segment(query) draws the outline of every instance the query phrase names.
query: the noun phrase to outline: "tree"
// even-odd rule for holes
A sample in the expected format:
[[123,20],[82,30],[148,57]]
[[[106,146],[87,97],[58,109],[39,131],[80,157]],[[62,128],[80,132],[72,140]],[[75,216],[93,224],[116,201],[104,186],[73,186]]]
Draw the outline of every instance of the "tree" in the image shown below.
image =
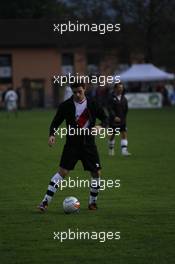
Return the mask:
[[172,32],[168,29],[174,27],[175,21],[173,11],[175,8],[175,2],[172,0],[161,0],[163,1],[155,0],[146,0],[142,1],[138,0],[133,1],[131,0],[123,0],[115,1],[117,0],[112,0],[111,4],[115,14],[115,18],[120,17],[121,20],[124,26],[135,28],[132,31],[132,41],[136,41],[136,46],[138,49],[139,38],[142,38],[141,43],[145,56],[145,60],[148,62],[154,60],[154,55],[155,47],[159,45],[162,40],[166,45],[170,45],[169,39],[172,39]]
[[54,18],[65,19],[66,17],[69,13],[69,9],[66,4],[62,1],[52,0],[29,0],[31,1],[25,0],[14,0],[16,1],[10,0],[1,0],[0,3],[0,18],[3,19],[34,19],[43,18],[48,19],[46,18],[53,19]]

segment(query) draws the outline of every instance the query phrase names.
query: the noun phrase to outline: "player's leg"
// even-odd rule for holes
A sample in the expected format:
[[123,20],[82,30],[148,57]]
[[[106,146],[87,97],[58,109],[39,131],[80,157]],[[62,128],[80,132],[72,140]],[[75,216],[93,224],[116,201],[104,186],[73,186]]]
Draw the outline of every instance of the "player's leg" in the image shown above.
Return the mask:
[[78,154],[77,149],[73,146],[66,144],[64,147],[60,163],[60,168],[58,172],[52,177],[48,186],[48,188],[43,200],[39,207],[39,208],[41,211],[45,211],[47,209],[48,205],[51,201],[61,182],[69,172],[69,171],[74,169],[76,162],[77,164],[78,158]]
[[14,101],[12,103],[12,111],[17,119],[18,116],[17,109],[17,103],[18,102]]
[[10,101],[7,101],[5,105],[6,108],[7,118],[11,117],[10,116],[10,114],[9,114],[11,110],[11,106]]
[[127,131],[126,129],[122,129],[120,132],[121,138],[121,154],[124,156],[129,156],[132,154],[128,152],[128,142],[127,135]]
[[108,144],[108,152],[110,156],[114,156],[115,154],[115,133],[113,133],[110,137],[109,135]]
[[89,210],[96,210],[97,208],[97,200],[100,188],[100,179],[101,171],[99,170],[95,172],[91,172],[91,181],[90,188],[89,203],[89,207],[88,205]]
[[18,116],[18,112],[17,103],[14,110],[15,117],[17,118]]
[[81,155],[82,156],[81,160],[83,164],[84,170],[86,170],[90,172],[91,176],[90,192],[89,199],[89,204],[88,208],[91,210],[96,210],[97,208],[97,204],[96,204],[99,191],[100,187],[100,180],[101,168],[99,156],[96,145],[94,144],[90,145],[87,145],[82,148]]
[[69,172],[68,170],[61,167],[60,167],[58,172],[52,177],[50,181],[45,195],[40,205],[39,204],[39,209],[42,211],[46,211],[47,208],[49,204],[52,200],[54,195],[59,187],[61,183],[68,174]]

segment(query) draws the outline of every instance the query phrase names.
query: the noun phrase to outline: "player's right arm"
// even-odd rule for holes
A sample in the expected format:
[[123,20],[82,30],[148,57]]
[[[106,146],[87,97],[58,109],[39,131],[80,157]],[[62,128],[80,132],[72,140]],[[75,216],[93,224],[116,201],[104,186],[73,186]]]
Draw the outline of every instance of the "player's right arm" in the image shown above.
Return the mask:
[[55,139],[56,135],[56,132],[58,128],[62,123],[64,121],[65,117],[64,112],[65,114],[64,107],[64,103],[61,103],[58,108],[57,112],[52,121],[50,127],[49,134],[48,145],[51,146],[55,144],[56,138]]

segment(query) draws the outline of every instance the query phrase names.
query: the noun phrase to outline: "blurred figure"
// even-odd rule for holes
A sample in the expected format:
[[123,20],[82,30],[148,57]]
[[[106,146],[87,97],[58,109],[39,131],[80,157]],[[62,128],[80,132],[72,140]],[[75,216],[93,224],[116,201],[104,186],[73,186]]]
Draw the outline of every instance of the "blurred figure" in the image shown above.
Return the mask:
[[115,129],[119,127],[121,138],[121,154],[124,156],[129,156],[132,154],[128,152],[127,126],[126,128],[126,119],[128,111],[128,103],[127,99],[124,95],[124,87],[122,83],[119,83],[114,85],[113,91],[109,97],[108,105],[109,119],[109,127],[112,127],[114,131],[112,137],[111,135],[108,142],[109,154],[111,156],[115,155]]
[[71,97],[73,95],[72,90],[70,86],[66,86],[65,89],[64,97],[63,101],[65,101]]
[[1,94],[1,104],[3,107],[4,109],[5,107],[5,95],[7,91],[2,91]]
[[7,92],[6,92],[4,97],[5,107],[8,113],[10,112],[14,112],[17,117],[17,112],[18,106],[17,101],[18,103],[18,95],[16,91],[14,90],[12,89],[14,88],[8,88]]
[[17,106],[18,104],[18,110],[21,109],[21,87],[19,87],[15,90],[18,96],[18,101]]
[[168,91],[165,86],[164,83],[159,83],[156,88],[156,91],[162,94],[163,100],[163,106],[170,106],[171,105],[170,100],[168,95]]
[[101,106],[105,106],[106,104],[106,99],[108,95],[108,88],[107,86],[101,87],[103,86],[98,86],[97,90],[96,91],[96,98],[98,102]]
[[89,84],[86,84],[86,96],[90,99],[92,99],[96,97],[96,87]]
[[173,87],[173,91],[172,89],[170,96],[171,104],[174,105],[175,105],[175,87]]

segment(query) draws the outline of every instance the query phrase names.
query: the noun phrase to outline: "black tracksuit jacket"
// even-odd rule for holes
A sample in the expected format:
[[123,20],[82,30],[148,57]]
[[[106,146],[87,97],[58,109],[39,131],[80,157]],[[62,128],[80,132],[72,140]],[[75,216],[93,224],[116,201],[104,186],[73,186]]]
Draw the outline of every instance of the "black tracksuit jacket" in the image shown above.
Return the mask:
[[[51,123],[49,135],[54,135],[55,131],[54,129],[56,129],[61,125],[63,121],[66,121],[66,126],[68,130],[68,126],[69,127],[77,129],[77,124],[75,115],[75,111],[76,111],[73,99],[73,96],[59,105],[57,112]],[[89,129],[90,129],[95,126],[96,121],[97,117],[101,122],[101,126],[106,127],[108,123],[108,118],[104,111],[102,107],[100,107],[96,100],[90,99],[87,98],[87,107],[89,114]],[[77,145],[86,144],[95,144],[95,137],[92,135],[86,135],[76,136],[78,135],[72,136],[67,134],[66,139],[66,144],[79,144]]]
[[119,117],[121,120],[122,121],[118,124],[121,126],[126,125],[126,119],[128,111],[128,103],[127,99],[123,94],[120,101],[118,99],[115,93],[114,92],[110,94],[108,101],[108,107],[107,105],[109,116],[109,122],[110,126],[115,126],[116,124],[116,122],[114,120],[115,117]]

